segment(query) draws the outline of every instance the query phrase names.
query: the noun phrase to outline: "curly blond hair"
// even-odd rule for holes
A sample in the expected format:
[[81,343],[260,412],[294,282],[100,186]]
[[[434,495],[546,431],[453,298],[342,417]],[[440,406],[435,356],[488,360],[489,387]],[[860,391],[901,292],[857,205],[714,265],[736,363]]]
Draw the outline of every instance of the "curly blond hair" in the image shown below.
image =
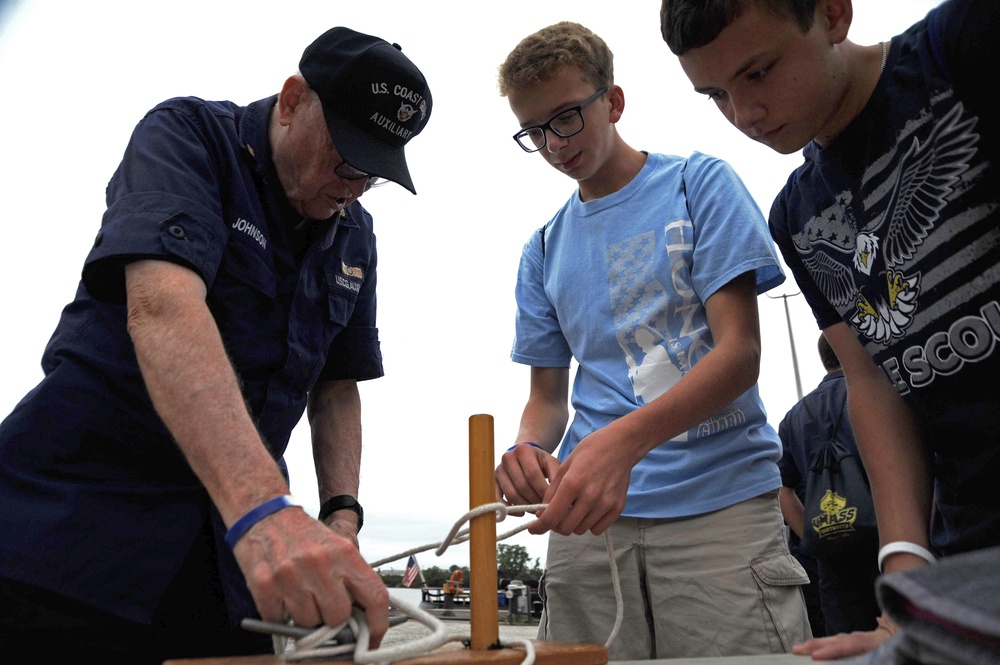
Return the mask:
[[613,54],[603,39],[584,26],[573,22],[563,21],[544,28],[524,38],[510,53],[498,69],[498,87],[500,95],[505,97],[513,90],[518,90],[552,77],[562,66],[576,66],[586,80],[599,88],[613,85]]

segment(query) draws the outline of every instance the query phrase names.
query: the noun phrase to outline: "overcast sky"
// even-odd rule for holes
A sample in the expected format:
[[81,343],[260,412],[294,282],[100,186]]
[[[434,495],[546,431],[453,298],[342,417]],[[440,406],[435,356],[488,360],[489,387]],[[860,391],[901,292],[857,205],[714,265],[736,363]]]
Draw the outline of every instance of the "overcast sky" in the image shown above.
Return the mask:
[[[361,495],[367,522],[360,536],[362,554],[371,562],[441,540],[468,509],[468,425],[471,414],[493,415],[496,458],[512,443],[527,393],[529,369],[509,360],[515,308],[513,289],[521,246],[576,189],[573,182],[512,142],[517,122],[496,89],[495,69],[522,37],[559,20],[578,21],[603,36],[614,53],[616,82],[624,88],[626,107],[618,128],[625,140],[638,149],[684,155],[696,150],[723,158],[736,168],[764,213],[801,155],[781,156],[742,137],[686,79],[658,33],[659,0],[509,0],[500,4],[451,0],[356,2],[325,0],[178,0],[167,4],[104,0],[53,4],[39,0],[0,1],[0,85],[7,101],[0,108],[4,150],[0,165],[0,297],[3,303],[0,396],[0,418],[42,377],[38,361],[63,307],[71,298],[104,210],[104,190],[136,123],[149,108],[166,98],[189,95],[247,103],[274,94],[296,67],[303,48],[324,30],[340,24],[397,42],[428,78],[434,104],[428,128],[405,149],[418,196],[392,184],[369,192],[362,201],[375,217],[379,246],[379,324],[386,376],[362,385],[364,449]],[[783,298],[759,298],[764,351],[759,388],[774,427],[798,397]],[[893,36],[924,15],[938,0],[856,0],[852,40],[868,45]],[[769,295],[787,295],[802,387],[807,393],[824,375],[814,349],[818,330],[791,276]],[[314,515],[319,507],[305,421],[294,431],[288,455],[293,491]],[[422,566],[468,565],[468,544],[453,546],[439,558],[430,551],[417,557]],[[544,563],[545,537],[522,533],[505,543],[523,545]],[[526,520],[512,518],[497,526],[500,534]]]

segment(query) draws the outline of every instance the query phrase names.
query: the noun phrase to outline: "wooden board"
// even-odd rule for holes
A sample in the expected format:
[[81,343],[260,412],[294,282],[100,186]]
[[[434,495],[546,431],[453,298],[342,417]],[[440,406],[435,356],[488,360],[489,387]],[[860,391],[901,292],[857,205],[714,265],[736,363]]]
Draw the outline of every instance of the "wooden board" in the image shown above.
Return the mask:
[[[518,665],[525,659],[525,650],[512,648],[479,650],[449,648],[447,645],[424,656],[398,661],[393,665],[458,665],[463,664]],[[530,640],[536,651],[535,665],[605,665],[608,661],[608,650],[602,646]],[[197,659],[169,660],[163,665],[286,665],[290,662],[278,655],[251,656]],[[349,661],[339,660],[309,660],[304,662],[313,665],[329,664],[340,665]]]
[[[602,646],[583,644],[562,643],[531,640],[535,650],[535,664],[540,665],[603,665],[608,663],[608,649]],[[524,660],[525,654],[523,649],[505,648],[497,650],[465,650],[433,653],[421,657],[400,661],[399,665],[455,665],[468,663],[498,665],[518,665]]]

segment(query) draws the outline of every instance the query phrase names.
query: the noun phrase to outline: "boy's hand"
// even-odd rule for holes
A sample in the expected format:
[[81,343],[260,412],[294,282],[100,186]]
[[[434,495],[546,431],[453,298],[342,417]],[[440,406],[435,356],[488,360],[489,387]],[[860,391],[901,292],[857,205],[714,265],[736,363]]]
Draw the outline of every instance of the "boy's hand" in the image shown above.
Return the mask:
[[819,638],[814,638],[793,646],[792,653],[799,655],[809,655],[814,660],[832,660],[864,654],[872,651],[891,638],[896,631],[895,625],[887,618],[883,616],[878,619],[879,627],[872,631],[857,631]]
[[624,508],[633,464],[613,456],[617,441],[604,430],[598,430],[583,439],[559,468],[541,502],[549,505],[538,514],[538,521],[528,528],[529,533],[538,534],[551,530],[562,535],[582,534],[588,531],[600,536],[619,516]]
[[[553,477],[560,467],[558,459],[544,450],[531,445],[522,444],[509,451],[505,452],[495,472],[495,491],[496,501],[512,505],[523,505],[540,504],[549,486],[548,479]],[[523,514],[517,511],[511,511],[512,515]]]

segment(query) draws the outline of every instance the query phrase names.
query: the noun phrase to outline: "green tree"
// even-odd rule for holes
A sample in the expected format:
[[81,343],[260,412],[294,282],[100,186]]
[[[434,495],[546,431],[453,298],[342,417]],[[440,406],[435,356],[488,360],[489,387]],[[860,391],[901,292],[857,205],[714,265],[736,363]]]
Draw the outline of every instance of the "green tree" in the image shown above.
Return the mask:
[[400,587],[402,584],[403,575],[399,574],[383,573],[378,571],[381,578],[386,587]]
[[526,567],[529,557],[527,550],[523,545],[515,545],[499,544],[497,547],[497,555],[498,573],[501,578],[517,578],[521,577],[523,573],[528,572]]
[[436,566],[432,566],[423,569],[424,578],[429,587],[440,587],[449,579],[451,572]]

